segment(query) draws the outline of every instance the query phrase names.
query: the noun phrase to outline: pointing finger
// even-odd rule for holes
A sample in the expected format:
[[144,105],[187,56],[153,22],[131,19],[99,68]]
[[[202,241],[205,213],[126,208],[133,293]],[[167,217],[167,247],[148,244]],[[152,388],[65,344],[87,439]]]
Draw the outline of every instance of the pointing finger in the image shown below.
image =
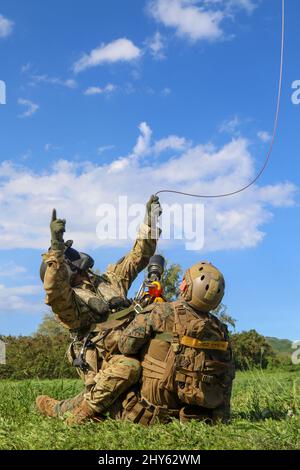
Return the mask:
[[57,218],[56,208],[55,210],[54,208],[52,212],[52,216],[51,220],[52,222],[56,220]]

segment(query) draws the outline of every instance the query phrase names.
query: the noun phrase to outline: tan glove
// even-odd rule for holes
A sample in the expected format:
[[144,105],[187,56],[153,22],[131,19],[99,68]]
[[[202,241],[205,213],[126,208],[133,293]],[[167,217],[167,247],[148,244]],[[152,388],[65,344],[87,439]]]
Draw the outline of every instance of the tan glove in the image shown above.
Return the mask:
[[66,220],[64,219],[57,219],[56,209],[53,209],[51,221],[50,225],[51,237],[51,249],[56,250],[64,250],[65,247],[64,242],[63,235],[65,231]]
[[158,218],[161,214],[162,213],[162,209],[159,201],[159,197],[155,195],[152,195],[148,201],[146,205],[146,212],[144,220],[144,223],[150,227],[154,227],[156,223]]

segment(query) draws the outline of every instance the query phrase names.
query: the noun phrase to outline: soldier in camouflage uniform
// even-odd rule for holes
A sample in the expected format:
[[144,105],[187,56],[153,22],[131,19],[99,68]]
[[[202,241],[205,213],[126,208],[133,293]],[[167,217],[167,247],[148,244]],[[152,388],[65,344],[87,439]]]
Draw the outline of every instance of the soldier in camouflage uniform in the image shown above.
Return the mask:
[[119,342],[119,349],[123,354],[132,355],[142,354],[142,382],[140,394],[131,392],[123,402],[122,419],[148,425],[156,421],[166,422],[172,417],[178,417],[182,422],[191,419],[205,420],[212,423],[218,420],[225,422],[229,420],[231,392],[234,370],[231,347],[229,341],[227,327],[209,312],[218,306],[223,298],[225,285],[223,276],[211,263],[198,263],[187,270],[180,288],[180,300],[170,303],[163,303],[148,307],[132,321],[122,333]]
[[55,417],[69,413],[68,423],[80,423],[106,411],[119,396],[139,379],[141,365],[137,359],[122,356],[116,348],[121,329],[129,320],[128,315],[118,320],[112,316],[128,306],[127,293],[132,283],[140,272],[146,267],[156,248],[157,242],[155,221],[161,210],[157,196],[152,196],[148,202],[145,219],[141,226],[133,249],[117,263],[109,265],[104,275],[94,276],[90,269],[94,263],[89,256],[72,249],[68,243],[64,243],[65,220],[57,219],[55,210],[51,222],[51,247],[47,254],[43,255],[43,262],[41,270],[46,296],[46,304],[51,307],[58,321],[70,330],[73,340],[68,353],[69,361],[77,366],[85,385],[85,391],[71,400],[58,401],[46,396],[38,396],[36,402],[37,408],[43,415]]

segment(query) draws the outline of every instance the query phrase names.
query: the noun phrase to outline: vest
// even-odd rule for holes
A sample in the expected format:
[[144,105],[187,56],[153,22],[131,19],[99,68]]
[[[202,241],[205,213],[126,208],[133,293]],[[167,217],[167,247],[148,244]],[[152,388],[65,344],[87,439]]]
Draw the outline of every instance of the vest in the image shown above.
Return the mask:
[[210,409],[214,409],[224,402],[227,377],[232,367],[232,357],[227,335],[227,331],[223,324],[215,317],[209,314],[201,317],[187,305],[179,301],[171,304],[174,311],[173,331],[157,334],[151,341],[147,352],[142,363],[143,370],[141,395],[151,403],[162,406],[166,405],[173,408],[177,398],[181,406],[185,404]]

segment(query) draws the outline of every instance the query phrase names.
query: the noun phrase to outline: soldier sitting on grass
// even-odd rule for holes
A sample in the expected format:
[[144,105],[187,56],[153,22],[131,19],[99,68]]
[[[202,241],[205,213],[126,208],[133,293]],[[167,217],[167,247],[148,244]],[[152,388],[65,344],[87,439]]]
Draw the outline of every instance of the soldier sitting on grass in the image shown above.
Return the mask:
[[68,412],[68,423],[80,423],[106,411],[120,395],[138,381],[140,374],[140,363],[138,359],[122,355],[118,352],[117,345],[121,328],[126,326],[130,320],[130,315],[118,320],[111,320],[111,315],[129,306],[127,295],[129,288],[139,273],[145,268],[156,249],[157,239],[153,237],[156,216],[161,213],[158,197],[152,196],[147,204],[145,218],[131,252],[122,258],[118,263],[109,265],[105,274],[96,277],[91,271],[94,262],[91,257],[72,248],[70,243],[65,243],[63,237],[66,221],[56,218],[56,213],[54,209],[50,226],[51,232],[51,247],[47,254],[43,255],[43,262],[41,268],[41,275],[46,293],[46,304],[51,307],[56,317],[69,331],[73,340],[68,351],[68,356],[71,363],[76,366],[85,386],[84,391],[72,399],[59,401],[47,396],[37,396],[36,404],[38,411],[44,415],[52,417],[62,416]]

